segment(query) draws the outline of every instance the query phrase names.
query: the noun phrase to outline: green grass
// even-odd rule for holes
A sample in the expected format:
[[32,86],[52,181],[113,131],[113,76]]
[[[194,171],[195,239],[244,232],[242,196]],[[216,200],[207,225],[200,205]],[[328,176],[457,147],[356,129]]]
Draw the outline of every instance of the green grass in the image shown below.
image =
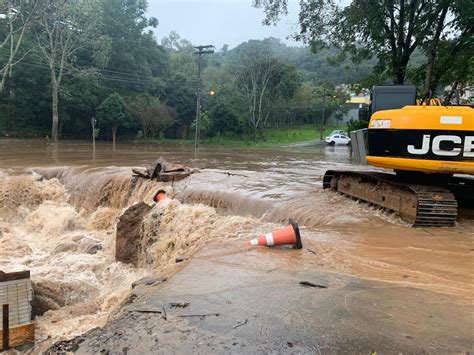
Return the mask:
[[[314,140],[318,140],[320,137],[319,127],[312,125],[301,126],[286,128],[270,128],[265,131],[265,139],[255,142],[250,137],[226,136],[222,136],[220,142],[217,137],[203,139],[200,144],[202,146],[212,146],[219,145],[227,147],[269,147],[297,143]],[[190,139],[183,140],[177,139],[166,139],[162,140],[156,139],[149,139],[147,143],[155,144],[168,143],[181,144],[185,145],[190,144],[194,144],[194,140]],[[323,138],[330,134],[333,130],[338,129],[344,130],[347,127],[343,126],[327,126],[324,132]],[[138,140],[137,143],[144,143],[144,140]]]

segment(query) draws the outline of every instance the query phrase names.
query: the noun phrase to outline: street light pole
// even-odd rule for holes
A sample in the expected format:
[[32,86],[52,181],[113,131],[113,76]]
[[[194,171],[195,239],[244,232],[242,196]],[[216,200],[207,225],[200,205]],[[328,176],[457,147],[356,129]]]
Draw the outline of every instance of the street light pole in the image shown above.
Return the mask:
[[197,99],[196,108],[195,141],[195,150],[197,150],[199,139],[199,125],[200,121],[201,101],[201,89],[202,85],[201,78],[202,56],[205,54],[210,54],[214,53],[213,45],[203,45],[194,47],[198,51],[193,54],[198,55],[198,76]]
[[93,149],[95,152],[95,132],[96,118],[93,116],[91,119],[92,131],[93,145]]

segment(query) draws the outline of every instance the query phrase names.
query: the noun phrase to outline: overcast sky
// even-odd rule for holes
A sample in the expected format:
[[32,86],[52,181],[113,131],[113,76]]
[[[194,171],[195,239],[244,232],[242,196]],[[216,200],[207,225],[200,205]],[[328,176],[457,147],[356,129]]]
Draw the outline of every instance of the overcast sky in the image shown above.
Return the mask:
[[159,41],[173,30],[179,33],[181,37],[190,40],[194,45],[205,44],[214,44],[219,50],[225,44],[234,47],[240,43],[252,39],[261,39],[272,36],[283,40],[289,44],[296,45],[294,41],[286,39],[291,33],[295,32],[298,15],[298,0],[290,0],[289,15],[281,20],[277,26],[263,26],[264,13],[262,9],[256,9],[251,6],[253,0],[148,0],[149,6],[149,15],[158,18],[159,25],[156,31],[156,35]]

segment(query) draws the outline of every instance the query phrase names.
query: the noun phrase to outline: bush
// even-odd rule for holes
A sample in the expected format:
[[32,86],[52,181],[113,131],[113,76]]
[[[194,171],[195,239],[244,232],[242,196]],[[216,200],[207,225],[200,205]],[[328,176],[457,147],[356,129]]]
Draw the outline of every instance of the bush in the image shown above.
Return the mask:
[[349,132],[361,129],[368,128],[368,123],[365,121],[352,119],[347,122],[347,131]]

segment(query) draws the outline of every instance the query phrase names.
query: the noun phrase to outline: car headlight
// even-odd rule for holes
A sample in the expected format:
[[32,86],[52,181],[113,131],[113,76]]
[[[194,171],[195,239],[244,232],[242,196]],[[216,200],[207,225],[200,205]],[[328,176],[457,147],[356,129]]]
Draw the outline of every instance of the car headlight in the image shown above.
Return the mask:
[[391,120],[389,119],[373,119],[371,123],[371,128],[390,128],[391,126]]

